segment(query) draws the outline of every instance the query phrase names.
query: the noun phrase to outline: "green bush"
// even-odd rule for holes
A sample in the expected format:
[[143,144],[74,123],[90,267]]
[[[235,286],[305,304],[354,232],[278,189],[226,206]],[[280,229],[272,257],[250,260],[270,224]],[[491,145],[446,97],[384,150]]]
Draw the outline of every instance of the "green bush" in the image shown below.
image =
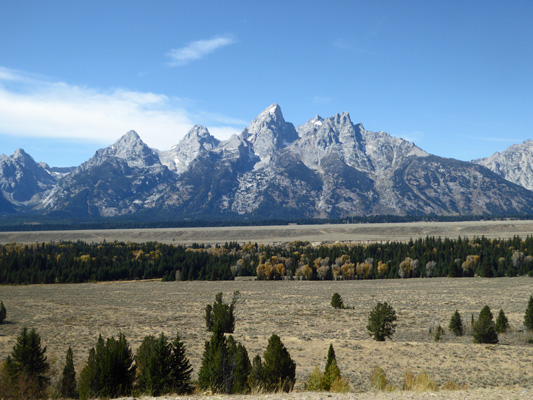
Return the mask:
[[444,329],[443,329],[439,324],[435,330],[435,334],[434,338],[435,342],[438,342],[445,333]]
[[7,316],[7,312],[5,307],[2,301],[0,301],[0,324],[3,324]]
[[393,308],[385,302],[383,303],[378,302],[375,308],[370,313],[369,318],[369,322],[367,326],[370,336],[373,336],[374,340],[379,341],[385,341],[385,338],[391,338],[395,332],[396,324],[394,323],[397,319],[396,314]]
[[331,305],[332,307],[337,309],[341,309],[345,308],[343,302],[342,298],[339,293],[334,293],[331,299]]

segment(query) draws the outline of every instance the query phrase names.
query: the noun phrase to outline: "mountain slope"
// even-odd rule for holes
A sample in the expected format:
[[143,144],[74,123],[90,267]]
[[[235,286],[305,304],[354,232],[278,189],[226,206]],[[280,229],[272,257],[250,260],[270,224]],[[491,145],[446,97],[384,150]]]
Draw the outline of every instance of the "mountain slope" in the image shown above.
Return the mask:
[[60,216],[81,217],[85,218],[103,216],[108,217],[134,213],[150,205],[157,197],[160,191],[167,187],[175,178],[166,166],[162,165],[157,154],[144,143],[135,131],[130,131],[114,144],[106,148],[98,150],[93,157],[62,179],[44,200],[42,206],[44,212]]
[[524,143],[511,146],[501,153],[497,152],[489,157],[471,161],[476,164],[482,165],[509,181],[525,187],[526,189],[533,190],[533,141],[527,139]]
[[[0,188],[2,195],[6,202],[15,205],[30,206],[39,203],[43,194],[52,188],[57,182],[55,176],[49,172],[41,165],[35,162],[33,158],[22,149],[18,149],[10,156],[0,155]],[[7,208],[6,203],[2,209]]]

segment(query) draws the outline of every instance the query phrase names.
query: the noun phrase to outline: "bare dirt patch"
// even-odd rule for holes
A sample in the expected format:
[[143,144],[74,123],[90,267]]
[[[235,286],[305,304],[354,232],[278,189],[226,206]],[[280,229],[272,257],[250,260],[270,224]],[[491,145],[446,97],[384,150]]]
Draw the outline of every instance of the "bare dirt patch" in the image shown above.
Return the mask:
[[[49,358],[58,368],[62,366],[68,345],[74,348],[75,362],[79,370],[100,333],[105,337],[124,332],[135,351],[145,335],[164,333],[173,337],[178,331],[185,342],[196,374],[199,368],[205,342],[209,337],[203,320],[205,305],[213,302],[216,292],[224,292],[226,301],[238,289],[241,293],[243,302],[237,306],[235,338],[247,347],[250,357],[263,353],[269,336],[274,333],[279,335],[297,364],[297,388],[303,388],[303,382],[315,366],[324,367],[328,346],[333,343],[341,370],[351,383],[354,391],[369,391],[369,376],[373,366],[382,366],[392,384],[400,386],[406,371],[420,372],[424,369],[440,386],[450,380],[471,388],[530,388],[533,384],[533,346],[526,344],[528,334],[515,331],[522,326],[524,313],[529,297],[533,292],[533,277],[486,279],[477,278],[451,279],[447,278],[332,282],[264,281],[222,282],[121,282],[97,284],[11,286],[0,286],[0,296],[8,310],[8,324],[0,326],[0,360],[7,358],[23,326],[35,327],[41,335]],[[500,345],[473,345],[471,336],[456,338],[447,332],[438,344],[428,332],[430,325],[439,323],[446,328],[454,310],[459,310],[468,326],[471,314],[477,314],[486,303],[495,314],[503,307],[514,331],[500,336]],[[398,316],[398,327],[393,341],[379,343],[370,339],[366,329],[368,314],[378,301],[386,301],[394,307]],[[333,292],[340,293],[346,305],[356,308],[336,311],[329,306]]]
[[287,225],[279,226],[181,228],[149,229],[131,229],[63,231],[17,232],[0,232],[0,244],[13,242],[22,243],[73,241],[100,242],[105,241],[141,242],[154,241],[170,244],[189,244],[196,243],[213,244],[233,241],[272,244],[299,240],[313,242],[334,242],[338,241],[353,242],[405,241],[432,236],[447,238],[482,236],[490,238],[508,238],[518,235],[523,237],[533,234],[533,221],[467,221],[465,222],[423,222],[401,223],[365,224]]

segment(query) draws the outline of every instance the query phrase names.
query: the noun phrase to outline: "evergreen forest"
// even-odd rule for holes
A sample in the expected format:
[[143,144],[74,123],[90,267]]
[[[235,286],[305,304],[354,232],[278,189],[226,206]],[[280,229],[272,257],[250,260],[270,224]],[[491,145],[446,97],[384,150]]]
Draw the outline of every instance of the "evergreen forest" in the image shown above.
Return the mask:
[[184,280],[230,280],[240,276],[255,276],[259,279],[268,280],[284,279],[319,280],[380,279],[430,277],[495,277],[533,275],[533,237],[521,238],[517,236],[509,239],[467,238],[447,239],[431,237],[403,242],[369,243],[365,244],[339,243],[314,246],[307,242],[293,242],[281,245],[243,244],[232,242],[212,247],[196,244],[190,246],[165,244],[153,242],[142,243],[104,242],[99,244],[80,242],[37,243],[25,245],[12,243],[0,246],[0,284],[76,283],[121,280],[161,279],[165,281]]

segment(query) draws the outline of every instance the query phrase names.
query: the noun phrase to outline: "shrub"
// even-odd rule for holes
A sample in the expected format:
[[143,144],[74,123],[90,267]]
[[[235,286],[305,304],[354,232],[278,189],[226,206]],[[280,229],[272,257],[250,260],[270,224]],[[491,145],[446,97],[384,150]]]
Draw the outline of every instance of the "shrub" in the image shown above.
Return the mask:
[[435,342],[438,342],[441,338],[441,336],[443,336],[445,332],[443,328],[439,325],[438,325],[435,331],[435,337],[434,335]]
[[350,390],[350,386],[347,380],[343,377],[338,377],[331,385],[330,392],[339,393],[345,393],[349,391]]
[[332,307],[337,309],[341,309],[345,308],[343,302],[342,298],[339,293],[334,293],[331,299],[331,305]]
[[0,301],[0,324],[3,324],[7,316],[7,312],[5,307],[2,301]]
[[99,336],[96,346],[89,351],[89,356],[85,366],[81,372],[80,377],[79,390],[80,398],[85,399],[97,397],[109,397],[111,398],[125,396],[129,395],[132,391],[136,368],[132,352],[124,335],[122,332],[116,340],[114,337],[109,338],[104,342],[103,338]]
[[442,390],[451,391],[467,390],[468,389],[468,385],[466,384],[460,385],[456,383],[453,381],[448,381],[443,385]]
[[296,365],[291,358],[289,353],[281,341],[278,335],[273,334],[268,340],[268,344],[263,356],[264,360],[263,369],[263,375],[264,389],[271,392],[276,391],[283,391],[288,392],[292,390],[294,386]]
[[6,362],[0,363],[0,399],[36,399],[45,397],[47,395],[40,386],[37,380],[28,376],[27,374],[23,372],[14,379],[12,379],[7,368]]
[[396,324],[394,323],[397,319],[396,314],[393,308],[385,302],[383,303],[378,302],[375,308],[370,313],[369,318],[369,322],[367,326],[370,336],[373,336],[374,340],[379,341],[385,341],[385,338],[391,338],[395,332]]
[[403,390],[412,391],[438,391],[438,385],[433,381],[425,371],[421,372],[419,375],[415,375],[409,370],[405,375],[404,379]]
[[387,380],[385,372],[381,367],[375,367],[371,374],[371,384],[374,389],[382,391],[390,392],[395,390],[394,386],[390,385]]
[[462,319],[458,311],[459,310],[456,310],[451,319],[449,325],[449,330],[456,336],[462,336],[464,332],[463,324]]
[[504,313],[503,309],[500,309],[495,325],[495,329],[497,333],[505,333],[510,327],[508,320]]
[[529,330],[533,330],[533,296],[530,296],[525,313],[524,319],[524,323],[525,327]]
[[498,337],[495,328],[492,314],[489,307],[485,306],[480,312],[478,320],[475,322],[473,331],[474,343],[486,343],[493,344],[498,343]]
[[62,398],[78,398],[77,388],[76,381],[76,374],[73,361],[73,352],[70,346],[67,351],[65,364],[61,378],[59,392]]
[[316,365],[314,369],[311,373],[309,377],[305,383],[305,390],[310,391],[322,391],[324,390],[323,385],[324,375],[319,369]]
[[214,332],[214,327],[218,324],[221,326],[224,333],[233,333],[235,324],[234,311],[236,305],[237,305],[240,295],[240,291],[234,291],[231,303],[227,304],[222,302],[223,294],[219,292],[215,297],[215,301],[212,306],[210,305],[206,306],[206,316],[205,314],[206,327],[208,331]]

